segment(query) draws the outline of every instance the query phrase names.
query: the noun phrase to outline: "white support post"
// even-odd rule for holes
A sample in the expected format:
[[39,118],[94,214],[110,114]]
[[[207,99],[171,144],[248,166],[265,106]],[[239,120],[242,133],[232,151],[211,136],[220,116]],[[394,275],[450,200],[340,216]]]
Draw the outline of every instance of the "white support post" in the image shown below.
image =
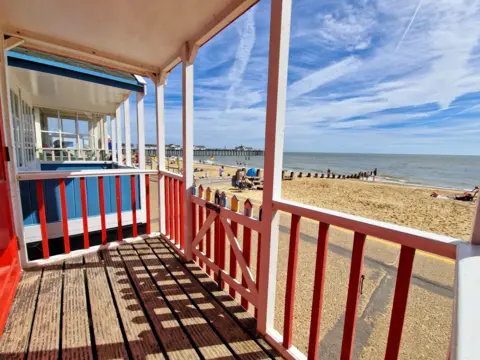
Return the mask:
[[262,208],[263,212],[261,221],[262,227],[261,257],[260,261],[259,296],[257,330],[265,336],[268,330],[273,329],[274,319],[278,249],[279,223],[280,213],[273,210],[273,200],[281,199],[281,173],[282,169],[285,121],[287,80],[289,47],[291,12],[292,0],[272,1],[271,8],[269,55],[269,62],[267,96],[265,141],[264,180],[264,186]]
[[77,155],[75,160],[79,160],[80,158],[80,138],[79,131],[78,116],[78,112],[76,113],[75,126],[75,130],[77,142]]
[[105,156],[104,160],[108,160],[109,156],[108,158],[108,128],[107,115],[104,115],[102,120],[103,132],[104,140],[103,147]]
[[[137,92],[136,95],[137,122],[138,149],[138,159],[139,163],[138,165],[139,169],[145,169],[145,142],[144,119],[144,97],[146,94],[146,84],[144,93]],[[140,175],[140,195],[141,212],[140,220],[146,222],[146,196],[145,179],[145,175]]]
[[473,222],[473,227],[472,232],[471,243],[475,245],[480,245],[480,198],[477,198],[476,203],[476,211],[475,216]]
[[10,190],[11,203],[13,214],[13,221],[16,235],[18,236],[20,245],[19,254],[21,266],[25,268],[28,261],[28,257],[25,245],[24,236],[23,211],[21,205],[19,183],[16,178],[17,164],[18,159],[13,141],[14,137],[12,122],[10,92],[8,80],[8,72],[7,55],[5,49],[4,33],[0,32],[0,99],[2,111],[3,123],[3,130],[5,141],[5,146],[9,148],[10,160],[8,164],[9,186]]
[[182,116],[183,166],[183,186],[182,190],[184,193],[184,242],[185,246],[184,253],[187,261],[192,260],[192,243],[195,235],[192,228],[191,196],[193,188],[193,157],[194,153],[193,149],[194,125],[194,70],[193,66],[197,48],[193,47],[186,43],[182,52]]
[[129,97],[127,97],[123,104],[124,104],[124,121],[125,143],[125,148],[126,164],[127,166],[131,166],[131,147],[130,126],[130,112],[129,101]]
[[43,152],[42,148],[43,148],[42,138],[41,125],[40,114],[40,110],[38,107],[34,107],[33,113],[34,111],[35,127],[35,136],[36,150],[37,148],[36,155],[38,159],[42,159]]
[[116,140],[116,120],[114,114],[110,115],[111,134],[112,152],[112,162],[117,162]]
[[[161,73],[156,79],[156,100],[157,134],[157,152],[158,170],[161,171],[165,170],[165,159],[166,155],[165,150],[165,129],[164,106],[165,108],[164,94],[167,76],[165,73]],[[158,174],[158,206],[159,216],[158,220],[159,232],[165,234],[165,184],[164,177]]]
[[120,105],[121,107],[120,103],[116,109],[116,129],[117,149],[117,160],[119,165],[123,165],[123,148],[122,144],[121,125],[121,112]]

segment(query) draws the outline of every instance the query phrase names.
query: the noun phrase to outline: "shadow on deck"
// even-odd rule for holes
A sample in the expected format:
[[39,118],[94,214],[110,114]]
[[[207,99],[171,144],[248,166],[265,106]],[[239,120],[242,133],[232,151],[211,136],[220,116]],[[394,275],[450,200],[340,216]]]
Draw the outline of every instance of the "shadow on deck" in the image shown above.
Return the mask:
[[85,359],[239,359],[264,359],[278,357],[267,343],[256,335],[254,318],[224,291],[219,291],[216,283],[194,263],[185,263],[160,239],[150,239],[87,255],[69,258],[62,264],[25,271],[18,288],[0,344],[0,358]]

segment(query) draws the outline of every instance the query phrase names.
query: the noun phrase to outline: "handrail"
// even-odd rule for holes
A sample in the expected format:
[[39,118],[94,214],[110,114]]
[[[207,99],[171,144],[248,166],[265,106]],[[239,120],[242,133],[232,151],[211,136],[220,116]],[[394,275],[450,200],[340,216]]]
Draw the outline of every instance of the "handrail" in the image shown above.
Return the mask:
[[82,178],[87,177],[110,176],[137,175],[155,175],[159,172],[155,170],[127,169],[111,169],[107,170],[95,170],[73,171],[46,171],[24,172],[19,172],[17,175],[17,180],[21,181],[26,180],[44,180],[49,179]]
[[167,176],[173,178],[177,180],[183,181],[183,176],[179,174],[174,173],[166,170],[160,170],[158,171],[160,175]]
[[316,207],[285,200],[274,200],[273,205],[275,210],[284,211],[346,229],[387,240],[391,242],[428,252],[456,260],[456,247],[462,241],[454,238],[397,225],[369,219],[336,211]]

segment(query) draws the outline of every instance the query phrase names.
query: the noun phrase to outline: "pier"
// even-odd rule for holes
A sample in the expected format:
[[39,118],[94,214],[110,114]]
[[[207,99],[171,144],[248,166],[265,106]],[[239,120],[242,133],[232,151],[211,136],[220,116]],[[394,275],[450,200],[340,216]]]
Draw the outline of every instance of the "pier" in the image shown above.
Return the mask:
[[[250,149],[246,150],[228,149],[194,149],[194,156],[212,156],[210,155],[217,156],[263,156],[265,151],[261,150],[256,150]],[[167,156],[182,156],[183,150],[181,149],[169,149],[165,151]]]

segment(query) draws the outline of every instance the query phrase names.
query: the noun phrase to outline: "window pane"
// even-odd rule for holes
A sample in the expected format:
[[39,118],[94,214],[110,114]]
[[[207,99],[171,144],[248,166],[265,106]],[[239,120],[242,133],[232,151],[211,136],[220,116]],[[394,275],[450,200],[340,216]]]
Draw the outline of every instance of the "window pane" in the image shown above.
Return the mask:
[[59,131],[58,124],[58,118],[56,117],[48,117],[47,120],[48,124],[47,125],[47,130],[50,131]]
[[79,134],[89,134],[89,124],[88,120],[80,120],[79,118],[78,125],[78,130]]

